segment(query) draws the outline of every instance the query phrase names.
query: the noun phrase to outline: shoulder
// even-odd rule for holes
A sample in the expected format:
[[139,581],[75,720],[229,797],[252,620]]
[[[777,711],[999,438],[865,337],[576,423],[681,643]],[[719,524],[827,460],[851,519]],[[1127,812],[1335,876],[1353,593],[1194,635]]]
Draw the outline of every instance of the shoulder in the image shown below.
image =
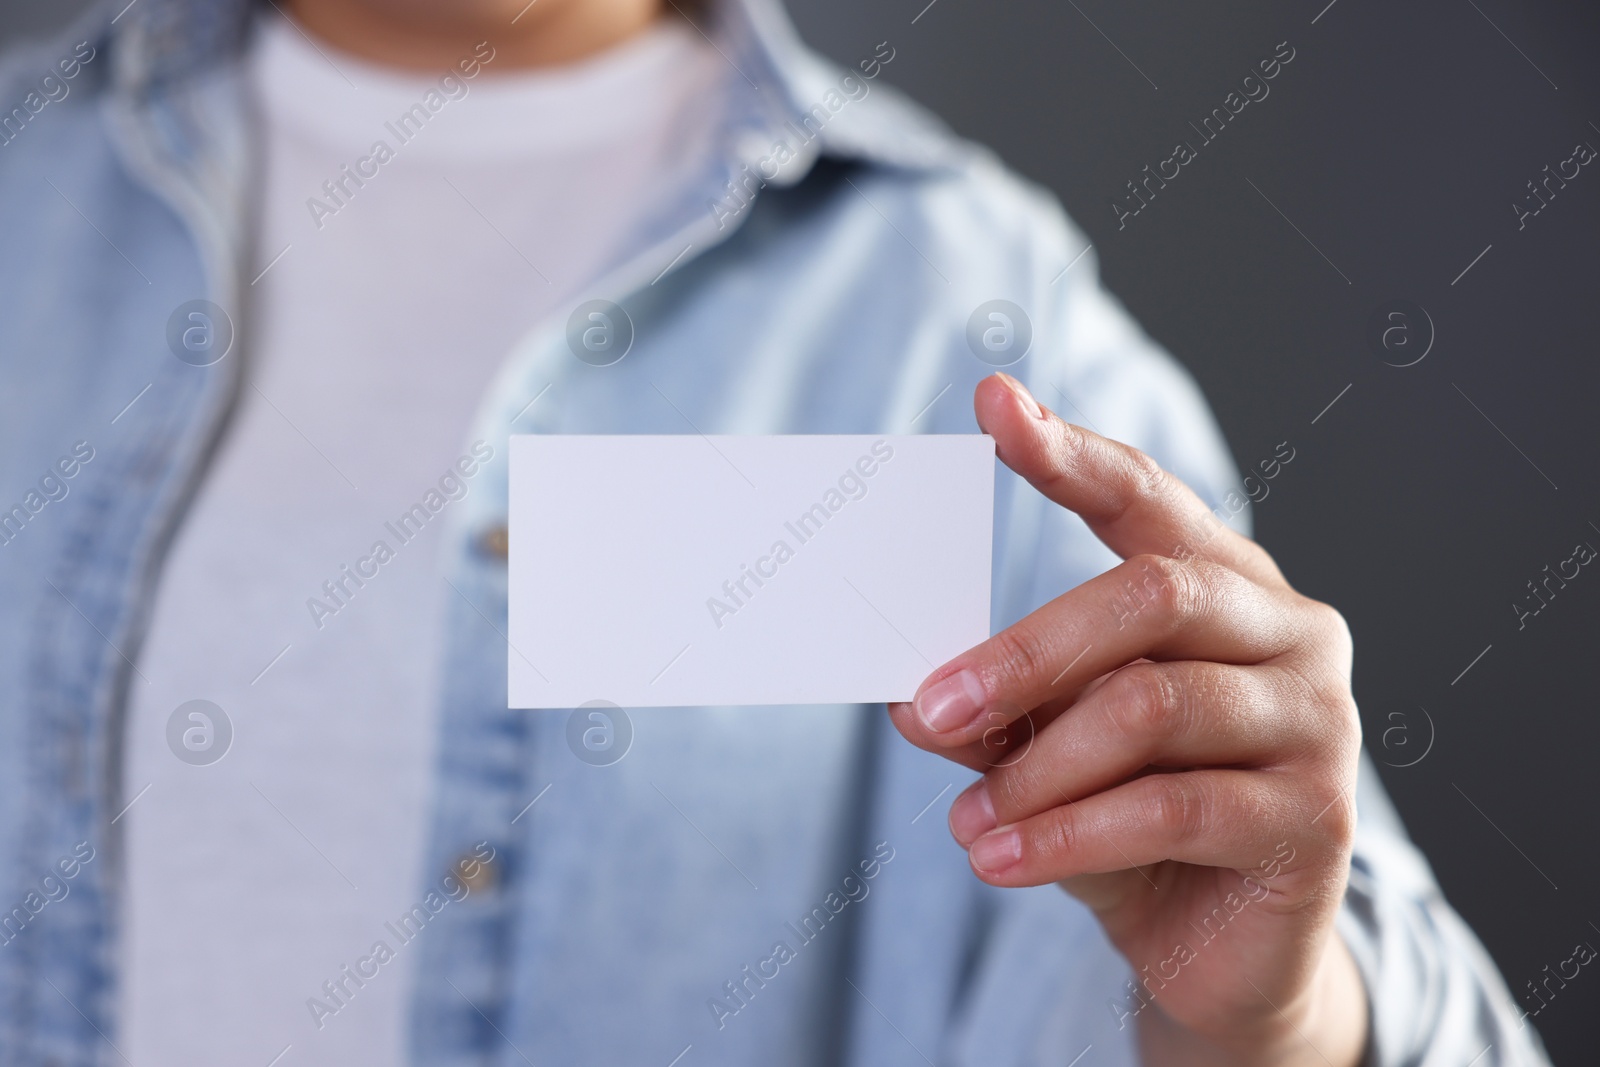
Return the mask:
[[[1237,483],[1237,474],[1220,430],[1195,379],[1100,281],[1097,250],[1051,191],[1013,171],[990,149],[960,137],[931,114],[886,84],[875,84],[854,113],[842,108],[829,144],[829,163],[819,167],[811,179],[826,185],[841,229],[851,235],[837,245],[860,250],[861,286],[879,299],[903,304],[905,329],[943,332],[949,377],[963,368],[981,373],[1004,366],[1065,417],[1144,449],[1214,503]],[[1025,354],[1009,365],[1003,352],[989,360],[977,349],[992,323],[1003,337],[1014,328]],[[1230,520],[1246,527],[1248,513],[1230,515]],[[984,310],[993,308],[1006,318],[994,320]]]
[[852,168],[854,181],[880,210],[915,220],[930,241],[962,250],[976,270],[1012,270],[1079,253],[1089,242],[1068,218],[1053,193],[1009,168],[991,149],[957,134],[936,116],[886,81],[860,79],[853,73],[823,63],[819,82],[832,75],[832,85],[845,93],[845,102],[823,133],[825,157]]

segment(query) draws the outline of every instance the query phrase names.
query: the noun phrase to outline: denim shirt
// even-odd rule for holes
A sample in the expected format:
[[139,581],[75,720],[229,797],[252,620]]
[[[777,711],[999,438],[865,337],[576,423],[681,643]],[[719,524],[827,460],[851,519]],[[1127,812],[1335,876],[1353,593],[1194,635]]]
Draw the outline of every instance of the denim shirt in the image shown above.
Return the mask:
[[[601,768],[574,758],[564,713],[507,710],[504,466],[452,513],[436,796],[425,893],[465,858],[490,854],[466,897],[438,910],[402,951],[421,953],[410,1038],[418,1065],[544,1063],[985,1064],[1133,1064],[1131,972],[1082,906],[1055,887],[1002,891],[978,883],[943,823],[948,804],[972,774],[903,742],[879,707],[631,709],[632,749]],[[0,78],[0,693],[0,1063],[20,1065],[119,1063],[114,1020],[121,816],[140,785],[122,778],[123,715],[162,558],[249,373],[243,334],[251,278],[271,255],[252,245],[253,136],[237,67],[250,22],[246,0],[121,0],[92,10],[67,36],[7,56]],[[627,358],[605,368],[575,359],[564,320],[538,324],[506,359],[472,429],[502,457],[509,433],[972,433],[971,388],[992,368],[969,342],[969,317],[984,301],[1007,300],[1024,311],[1032,343],[1010,370],[1066,416],[1145,449],[1244,529],[1242,485],[1196,387],[1098,284],[1092,248],[1051,200],[877,81],[892,41],[843,71],[808,53],[770,0],[727,0],[702,20],[729,67],[716,146],[693,193],[643,222],[624,255],[583,294],[622,307],[635,335]],[[1367,765],[1362,769],[1357,847],[1340,928],[1363,973],[1372,1002],[1373,1064],[1544,1063],[1537,1041],[1476,939],[1446,903]],[[1079,521],[1002,471],[996,495],[993,627],[1002,627],[1116,562]],[[232,325],[232,348],[209,366],[174,358],[173,312],[196,298],[214,302]]]

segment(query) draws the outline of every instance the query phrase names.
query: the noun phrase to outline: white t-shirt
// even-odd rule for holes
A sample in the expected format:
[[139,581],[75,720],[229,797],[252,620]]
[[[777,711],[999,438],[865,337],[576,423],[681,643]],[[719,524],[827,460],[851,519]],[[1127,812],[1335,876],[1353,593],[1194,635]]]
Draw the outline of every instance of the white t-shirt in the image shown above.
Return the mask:
[[[502,358],[533,323],[555,313],[609,258],[639,215],[680,189],[703,154],[721,58],[675,19],[584,63],[538,73],[498,70],[491,46],[480,46],[473,78],[403,73],[372,66],[310,41],[289,21],[264,17],[247,58],[265,141],[259,241],[243,353],[248,362],[241,406],[172,548],[133,685],[126,762],[127,889],[120,1050],[134,1064],[267,1063],[292,1044],[285,1066],[401,1063],[412,956],[403,953],[319,1031],[306,1003],[439,873],[419,869],[429,818],[442,597],[453,595],[439,568],[444,512],[402,545],[384,532],[467,457],[475,475],[443,485],[472,493],[474,478],[504,477],[504,455],[479,466],[467,434],[473,412]],[[197,698],[221,707],[235,734],[223,759],[200,766],[220,749],[223,726],[173,712]],[[396,554],[359,587],[346,577],[381,537]]]

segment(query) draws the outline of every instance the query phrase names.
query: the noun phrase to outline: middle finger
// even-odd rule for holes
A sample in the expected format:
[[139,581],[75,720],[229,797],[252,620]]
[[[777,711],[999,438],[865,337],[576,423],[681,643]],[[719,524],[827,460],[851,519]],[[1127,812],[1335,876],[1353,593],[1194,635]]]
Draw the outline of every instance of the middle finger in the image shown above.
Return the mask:
[[1039,733],[1026,757],[993,769],[956,799],[950,811],[950,829],[963,846],[996,826],[1016,822],[1065,803],[1073,803],[1134,778],[1149,769],[1165,770],[1206,766],[1257,767],[1290,756],[1300,745],[1312,743],[1317,728],[1308,716],[1286,715],[1283,709],[1309,705],[1307,696],[1295,691],[1301,684],[1292,672],[1272,668],[1236,666],[1197,661],[1143,662],[1123,668]]

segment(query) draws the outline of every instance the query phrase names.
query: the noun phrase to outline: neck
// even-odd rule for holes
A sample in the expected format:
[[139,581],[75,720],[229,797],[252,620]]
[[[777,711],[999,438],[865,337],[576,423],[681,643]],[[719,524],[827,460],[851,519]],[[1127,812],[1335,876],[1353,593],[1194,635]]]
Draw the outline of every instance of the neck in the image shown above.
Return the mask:
[[548,67],[576,62],[612,47],[644,31],[662,12],[660,0],[486,0],[285,0],[292,17],[309,34],[346,53],[379,64],[413,70],[432,70],[452,66],[482,41],[495,49],[494,71]]

